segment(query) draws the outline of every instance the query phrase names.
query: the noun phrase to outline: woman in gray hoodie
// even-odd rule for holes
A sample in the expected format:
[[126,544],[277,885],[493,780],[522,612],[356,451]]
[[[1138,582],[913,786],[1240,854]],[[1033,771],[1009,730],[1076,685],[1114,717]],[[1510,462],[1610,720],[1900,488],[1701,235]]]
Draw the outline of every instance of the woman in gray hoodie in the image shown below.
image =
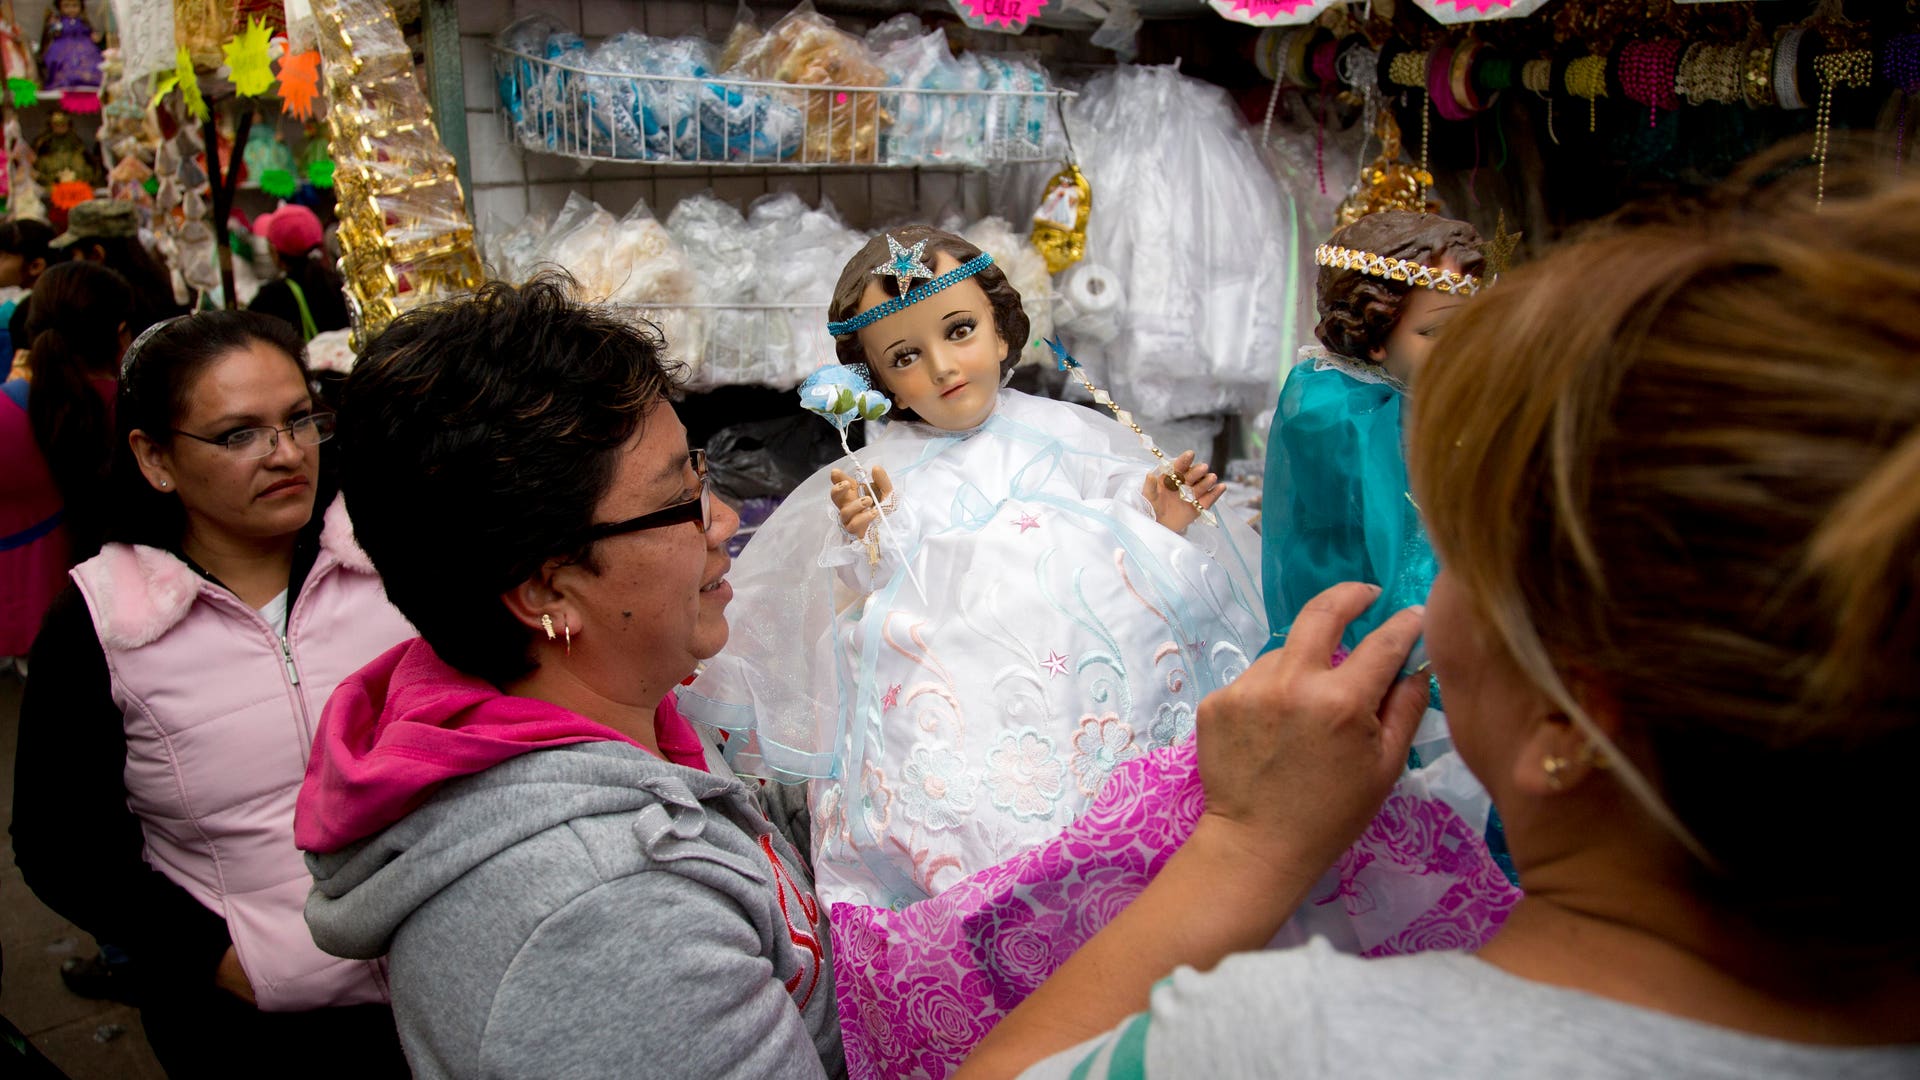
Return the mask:
[[673,384],[657,337],[568,299],[564,282],[541,279],[406,314],[375,340],[347,382],[341,415],[342,472],[356,535],[421,638],[397,646],[344,683],[327,707],[299,803],[296,835],[316,878],[306,915],[318,944],[341,957],[389,956],[394,1010],[410,1064],[418,1077],[815,1077],[844,1073],[826,932],[803,857],[762,810],[757,787],[741,782],[676,712],[672,690],[727,640],[727,541],[739,518],[707,490],[704,463],[666,399]]

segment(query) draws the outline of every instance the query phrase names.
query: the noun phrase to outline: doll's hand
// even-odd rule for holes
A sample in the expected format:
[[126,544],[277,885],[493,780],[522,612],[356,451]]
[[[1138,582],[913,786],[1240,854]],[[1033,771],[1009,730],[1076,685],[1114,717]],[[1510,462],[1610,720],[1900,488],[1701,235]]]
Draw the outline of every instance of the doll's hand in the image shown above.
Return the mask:
[[1182,534],[1198,516],[1198,511],[1181,497],[1180,493],[1168,485],[1165,478],[1169,473],[1181,475],[1191,493],[1203,508],[1211,508],[1224,492],[1224,484],[1209,468],[1208,463],[1195,463],[1194,451],[1187,451],[1174,460],[1166,470],[1155,470],[1148,475],[1142,492],[1153,509],[1156,520],[1174,532]]
[[[860,484],[841,470],[835,469],[830,472],[830,494],[839,513],[843,529],[854,538],[863,537],[875,519],[874,498],[868,494],[866,485]],[[876,467],[873,471],[871,486],[883,505],[890,503],[893,491],[890,480],[884,467]]]

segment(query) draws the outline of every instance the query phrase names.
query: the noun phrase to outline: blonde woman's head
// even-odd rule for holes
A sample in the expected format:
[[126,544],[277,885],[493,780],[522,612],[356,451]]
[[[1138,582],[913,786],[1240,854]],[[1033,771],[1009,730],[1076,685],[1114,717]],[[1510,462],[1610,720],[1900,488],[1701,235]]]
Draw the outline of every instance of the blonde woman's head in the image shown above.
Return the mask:
[[1824,213],[1798,185],[1668,218],[1602,230],[1508,276],[1463,311],[1443,336],[1419,387],[1409,448],[1413,488],[1448,576],[1494,653],[1616,762],[1611,781],[1625,785],[1693,853],[1702,893],[1765,925],[1810,927],[1864,944],[1916,940],[1910,920],[1854,916],[1861,870],[1905,851],[1906,775],[1920,763],[1920,209],[1920,184],[1865,185],[1837,197],[1831,180]]

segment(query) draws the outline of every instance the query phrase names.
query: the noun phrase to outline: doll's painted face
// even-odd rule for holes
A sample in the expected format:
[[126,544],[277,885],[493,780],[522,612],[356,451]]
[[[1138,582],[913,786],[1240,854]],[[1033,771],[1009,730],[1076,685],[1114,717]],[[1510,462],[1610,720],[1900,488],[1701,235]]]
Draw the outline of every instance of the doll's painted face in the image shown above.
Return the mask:
[[[910,409],[923,421],[942,430],[959,431],[980,425],[992,414],[1000,386],[1001,365],[1010,348],[998,332],[989,299],[976,280],[970,278],[860,329],[857,337],[877,379],[899,407]],[[877,276],[868,286],[859,310],[876,306],[890,299]],[[954,257],[939,252],[931,265],[936,274],[945,274],[960,265]]]
[[84,10],[82,0],[59,0],[58,9],[61,15],[68,18],[81,18]]
[[[1410,290],[1402,303],[1399,318],[1383,343],[1372,349],[1369,358],[1383,365],[1391,375],[1405,384],[1411,384],[1425,364],[1439,332],[1467,300],[1463,297],[1417,286]],[[1438,268],[1459,272],[1459,264],[1449,257],[1438,262]]]

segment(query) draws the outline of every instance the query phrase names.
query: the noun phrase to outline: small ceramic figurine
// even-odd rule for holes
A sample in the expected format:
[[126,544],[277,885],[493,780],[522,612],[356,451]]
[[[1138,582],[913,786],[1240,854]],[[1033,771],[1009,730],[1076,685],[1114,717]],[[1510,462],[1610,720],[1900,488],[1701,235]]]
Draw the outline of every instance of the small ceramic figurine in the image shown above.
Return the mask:
[[49,9],[42,41],[43,87],[55,90],[95,88],[101,85],[102,35],[93,29],[86,16],[83,0],[56,0],[55,5]]
[[63,111],[55,111],[49,117],[47,130],[33,144],[36,157],[34,167],[35,176],[43,186],[50,188],[61,182],[79,181],[91,186],[98,183],[101,173],[93,151],[73,127],[72,118]]

